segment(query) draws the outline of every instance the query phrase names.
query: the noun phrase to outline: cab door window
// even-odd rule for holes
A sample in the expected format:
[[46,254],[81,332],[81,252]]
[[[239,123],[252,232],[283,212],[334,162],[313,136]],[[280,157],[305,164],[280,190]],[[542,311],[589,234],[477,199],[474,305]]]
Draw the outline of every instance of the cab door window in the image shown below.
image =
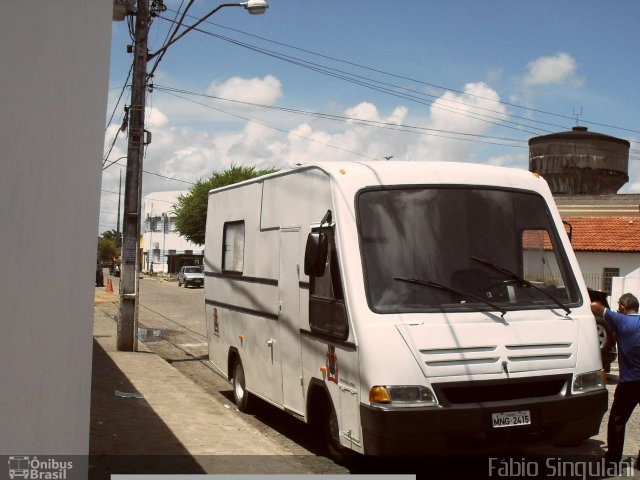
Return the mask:
[[343,289],[334,237],[333,228],[324,228],[321,232],[327,235],[329,245],[324,273],[322,276],[310,276],[309,323],[312,332],[331,336],[341,340],[346,340],[349,334],[344,301]]

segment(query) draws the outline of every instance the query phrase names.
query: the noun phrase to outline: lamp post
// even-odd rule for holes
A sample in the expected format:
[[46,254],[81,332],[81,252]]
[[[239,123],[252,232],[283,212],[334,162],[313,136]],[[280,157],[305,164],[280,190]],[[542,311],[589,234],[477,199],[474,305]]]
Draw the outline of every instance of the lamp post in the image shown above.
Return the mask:
[[[268,8],[266,0],[249,0],[243,3],[226,3],[219,5],[201,19],[175,36],[157,52],[150,54],[147,47],[150,19],[149,0],[137,0],[137,6],[135,30],[135,39],[129,125],[129,139],[128,143],[123,228],[122,267],[120,289],[120,312],[117,333],[117,350],[122,351],[137,351],[137,340],[139,293],[138,275],[141,263],[140,254],[140,239],[143,149],[145,144],[144,138],[145,98],[148,77],[147,72],[147,61],[159,54],[163,55],[170,46],[223,7],[243,7],[251,14],[263,14]],[[152,4],[157,8],[162,2]]]

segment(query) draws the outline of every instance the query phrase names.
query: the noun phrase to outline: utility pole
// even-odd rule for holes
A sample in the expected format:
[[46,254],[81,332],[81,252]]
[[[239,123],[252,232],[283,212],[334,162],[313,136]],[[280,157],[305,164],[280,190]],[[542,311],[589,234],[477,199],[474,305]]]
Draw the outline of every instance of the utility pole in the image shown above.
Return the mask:
[[120,223],[121,204],[122,176],[122,171],[120,168],[119,179],[118,204],[117,215],[116,247],[121,248],[122,245],[120,228],[121,221]]
[[265,13],[268,7],[266,0],[248,0],[243,3],[227,3],[219,5],[205,16],[176,36],[177,30],[169,41],[160,50],[150,55],[148,51],[148,37],[150,22],[150,15],[166,10],[162,0],[151,0],[152,12],[150,12],[149,0],[137,0],[137,11],[136,15],[131,104],[129,108],[129,132],[123,226],[123,238],[120,289],[120,313],[117,332],[117,351],[138,351],[138,319],[139,293],[138,276],[140,269],[140,235],[143,151],[145,144],[145,131],[144,126],[146,93],[148,76],[147,71],[147,61],[159,54],[163,55],[169,47],[223,7],[242,7],[254,15]]
[[138,305],[139,242],[140,236],[142,170],[144,139],[145,98],[146,92],[148,50],[147,46],[149,27],[149,9],[148,0],[137,0],[137,14],[135,28],[135,39],[129,128],[123,226],[123,251],[120,291],[120,313],[117,332],[117,351],[137,351]]

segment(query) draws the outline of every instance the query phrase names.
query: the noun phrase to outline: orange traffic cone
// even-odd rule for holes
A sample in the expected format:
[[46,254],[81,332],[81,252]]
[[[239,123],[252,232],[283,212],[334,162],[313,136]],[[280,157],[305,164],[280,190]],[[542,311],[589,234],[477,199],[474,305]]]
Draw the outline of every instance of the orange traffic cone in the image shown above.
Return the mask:
[[107,280],[106,293],[114,293],[113,287],[112,285],[112,281],[110,278]]

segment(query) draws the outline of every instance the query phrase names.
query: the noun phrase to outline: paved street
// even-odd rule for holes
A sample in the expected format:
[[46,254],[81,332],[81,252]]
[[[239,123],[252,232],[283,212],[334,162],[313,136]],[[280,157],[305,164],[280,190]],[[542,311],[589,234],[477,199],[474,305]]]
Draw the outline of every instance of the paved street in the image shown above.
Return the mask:
[[[169,362],[179,371],[194,382],[205,392],[246,421],[258,432],[277,442],[282,448],[291,454],[304,456],[310,470],[319,473],[343,473],[347,470],[325,458],[315,455],[319,450],[315,439],[310,438],[310,430],[294,418],[267,404],[261,405],[253,416],[238,412],[233,402],[230,384],[219,375],[207,360],[206,335],[204,320],[204,289],[178,287],[176,282],[146,277],[140,281],[140,307],[139,326],[146,329],[147,337],[141,338],[145,346]],[[598,435],[573,448],[562,448],[551,446],[529,447],[518,453],[523,455],[566,456],[603,455],[606,439],[606,415]],[[635,458],[640,447],[640,423],[637,412],[628,425],[624,455]],[[117,315],[117,302],[96,303],[97,308],[113,318]],[[617,363],[614,363],[609,379],[609,400],[611,404],[617,378]],[[116,295],[118,291],[118,279],[105,275],[105,281],[111,277]]]

